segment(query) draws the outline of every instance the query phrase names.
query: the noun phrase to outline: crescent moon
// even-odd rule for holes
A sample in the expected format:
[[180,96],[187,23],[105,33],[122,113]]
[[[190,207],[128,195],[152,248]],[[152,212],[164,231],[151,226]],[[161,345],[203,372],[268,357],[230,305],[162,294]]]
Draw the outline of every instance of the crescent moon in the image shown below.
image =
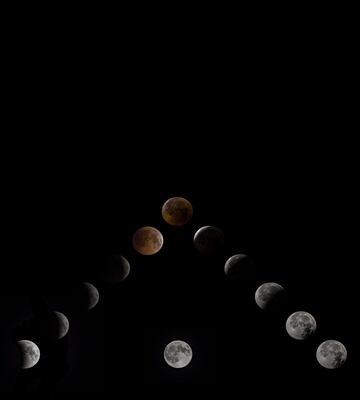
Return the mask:
[[53,314],[55,315],[56,321],[56,332],[57,330],[56,335],[57,339],[61,339],[62,338],[68,333],[69,327],[69,322],[67,318],[63,313],[56,311]]
[[193,241],[195,248],[201,253],[205,255],[214,255],[219,253],[223,249],[224,243],[224,235],[222,231],[218,228],[214,226],[204,226],[197,230],[194,236]]
[[87,294],[87,298],[86,305],[87,310],[93,309],[98,303],[99,301],[99,292],[95,286],[88,282],[83,282],[83,287],[84,287]]
[[110,284],[116,284],[121,282],[127,278],[130,272],[130,264],[128,260],[123,256],[119,254],[107,254],[103,256],[102,265],[102,269],[100,273],[102,280]]

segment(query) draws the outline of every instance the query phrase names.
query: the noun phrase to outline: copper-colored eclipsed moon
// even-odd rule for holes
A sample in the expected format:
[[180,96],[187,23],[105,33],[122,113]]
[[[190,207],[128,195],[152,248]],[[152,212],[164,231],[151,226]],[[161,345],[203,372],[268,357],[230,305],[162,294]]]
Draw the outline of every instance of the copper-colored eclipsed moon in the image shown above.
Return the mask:
[[160,231],[150,226],[146,226],[141,228],[137,230],[133,236],[133,246],[137,252],[143,255],[151,255],[155,254],[160,251],[163,245],[163,237]]
[[167,200],[164,204],[162,208],[162,215],[164,219],[168,224],[176,226],[181,226],[187,224],[190,220],[193,214],[193,210],[192,206],[190,202],[184,198],[180,197],[174,197]]

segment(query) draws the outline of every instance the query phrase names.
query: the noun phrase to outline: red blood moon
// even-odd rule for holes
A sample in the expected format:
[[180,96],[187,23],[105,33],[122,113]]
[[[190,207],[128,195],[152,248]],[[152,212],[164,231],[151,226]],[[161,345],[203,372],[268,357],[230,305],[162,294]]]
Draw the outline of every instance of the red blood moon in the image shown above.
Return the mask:
[[134,249],[138,252],[143,255],[151,255],[155,254],[160,251],[163,245],[163,237],[160,231],[155,228],[148,226],[141,228],[137,230],[133,236],[133,240],[132,241]]
[[190,202],[184,198],[180,197],[174,197],[167,200],[164,204],[162,208],[162,215],[164,219],[168,224],[176,226],[181,226],[187,224],[190,220],[193,214],[193,210],[192,206]]

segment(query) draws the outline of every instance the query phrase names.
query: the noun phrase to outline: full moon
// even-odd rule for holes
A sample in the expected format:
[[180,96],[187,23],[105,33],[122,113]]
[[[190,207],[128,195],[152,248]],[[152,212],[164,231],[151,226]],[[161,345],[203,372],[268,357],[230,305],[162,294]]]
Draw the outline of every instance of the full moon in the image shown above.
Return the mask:
[[286,322],[286,329],[289,335],[293,338],[298,340],[302,340],[306,339],[312,335],[313,335],[316,330],[317,326],[315,319],[311,314],[303,311],[299,311],[294,313],[289,316]]
[[272,282],[268,282],[263,284],[256,290],[255,295],[255,299],[256,303],[260,308],[264,310],[267,309],[274,298],[284,291],[284,288],[279,284]]
[[40,351],[37,345],[34,343],[28,340],[21,340],[17,342],[21,355],[21,368],[24,369],[32,368],[33,366],[37,364],[40,358]]
[[186,342],[179,340],[175,340],[167,345],[164,351],[164,359],[168,365],[174,368],[182,368],[187,366],[191,362],[192,356],[192,350],[190,346]]
[[203,226],[196,232],[193,239],[195,248],[201,253],[207,255],[211,255],[219,253],[222,249],[224,245],[224,235],[222,231],[218,228],[213,226]]
[[347,358],[347,351],[345,347],[341,342],[334,340],[327,340],[320,344],[318,348],[316,353],[316,357],[321,366],[328,369],[335,369],[341,367],[345,362]]
[[184,198],[180,197],[174,197],[167,200],[164,204],[162,208],[162,215],[164,219],[168,224],[176,226],[181,226],[187,224],[190,220],[193,214],[193,210],[192,206],[190,202]]
[[133,236],[133,246],[136,251],[143,255],[151,255],[155,254],[159,252],[163,245],[163,237],[160,231],[155,228],[148,226],[141,228],[137,230]]

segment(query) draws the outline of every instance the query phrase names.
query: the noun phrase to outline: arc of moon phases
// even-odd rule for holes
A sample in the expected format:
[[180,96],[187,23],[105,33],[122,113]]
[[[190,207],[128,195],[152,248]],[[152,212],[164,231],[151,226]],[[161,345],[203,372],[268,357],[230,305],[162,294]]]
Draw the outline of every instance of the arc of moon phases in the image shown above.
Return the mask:
[[289,316],[286,322],[286,329],[289,335],[293,338],[299,340],[304,340],[308,338],[315,333],[317,326],[315,319],[309,312],[299,311],[294,313]]
[[23,369],[27,369],[31,368],[37,364],[40,358],[40,351],[37,345],[31,341],[27,340],[21,340],[17,342],[17,343],[21,356],[21,368]]
[[255,293],[255,301],[258,306],[263,310],[267,309],[272,302],[278,295],[284,291],[284,289],[280,284],[272,282],[267,282],[258,287],[258,288]]
[[192,217],[193,213],[193,208],[191,204],[187,199],[180,197],[174,197],[167,200],[164,204],[162,208],[162,215],[165,221],[169,224],[175,226],[180,226],[184,225],[188,223]]
[[224,245],[224,235],[222,231],[218,228],[213,226],[203,226],[195,233],[193,241],[196,249],[201,253],[205,255],[213,255],[219,253],[222,249]]
[[320,365],[328,369],[336,369],[342,366],[345,362],[347,358],[347,351],[345,346],[341,342],[334,340],[327,340],[320,344],[318,348],[316,353],[316,357]]
[[143,255],[152,255],[158,253],[161,249],[163,245],[163,237],[160,231],[153,227],[146,226],[137,230],[133,236],[133,246],[136,251]]
[[192,358],[192,350],[190,346],[185,342],[180,340],[176,340],[171,342],[165,347],[164,354],[164,359],[168,365],[174,368],[183,368],[187,366],[191,362]]

